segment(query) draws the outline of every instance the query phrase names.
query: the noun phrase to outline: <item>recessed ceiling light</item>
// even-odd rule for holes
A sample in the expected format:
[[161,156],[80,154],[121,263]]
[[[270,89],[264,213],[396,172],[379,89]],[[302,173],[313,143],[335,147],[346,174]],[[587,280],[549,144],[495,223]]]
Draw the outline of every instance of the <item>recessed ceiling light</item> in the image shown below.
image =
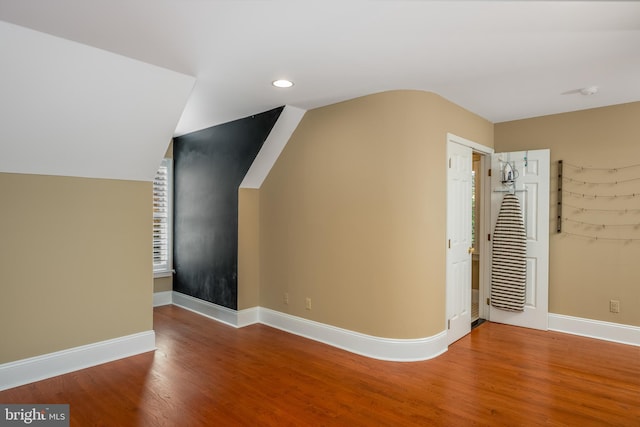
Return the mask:
[[278,80],[276,80],[272,82],[272,85],[279,88],[288,88],[293,86],[295,84],[294,83],[288,80],[282,79]]
[[580,93],[585,96],[597,94],[599,90],[599,87],[597,86],[589,86],[591,87],[587,87],[580,89]]

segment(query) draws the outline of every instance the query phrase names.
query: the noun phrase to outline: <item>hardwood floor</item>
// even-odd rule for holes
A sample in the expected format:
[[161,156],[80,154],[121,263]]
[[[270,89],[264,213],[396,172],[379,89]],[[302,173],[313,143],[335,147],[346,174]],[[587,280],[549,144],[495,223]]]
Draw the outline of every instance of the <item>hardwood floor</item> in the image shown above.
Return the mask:
[[430,361],[407,363],[376,361],[261,325],[235,329],[174,306],[155,308],[156,351],[0,392],[0,403],[70,403],[71,426],[313,426],[328,425],[351,426],[438,426],[497,425],[520,426],[546,425],[557,426],[640,426],[640,348],[551,332],[542,332],[486,322],[449,348],[448,352]]

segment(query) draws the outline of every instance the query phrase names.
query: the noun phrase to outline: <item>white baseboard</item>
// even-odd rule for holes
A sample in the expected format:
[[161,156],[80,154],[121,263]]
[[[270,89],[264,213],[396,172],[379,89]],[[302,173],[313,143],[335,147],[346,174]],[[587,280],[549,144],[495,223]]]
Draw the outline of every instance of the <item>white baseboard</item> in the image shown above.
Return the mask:
[[177,306],[181,307],[212,319],[237,328],[250,325],[258,322],[258,307],[254,307],[249,309],[237,311],[206,301],[177,292],[173,291],[172,296],[172,303]]
[[242,327],[257,323],[259,323],[259,319],[260,309],[259,307],[254,307],[238,311],[237,320],[237,327]]
[[153,307],[155,307],[172,304],[172,291],[164,291],[162,292],[157,292],[153,293]]
[[416,339],[392,339],[376,337],[328,325],[260,307],[259,312],[260,323],[336,347],[358,354],[376,359],[392,361],[419,361],[433,358],[447,351],[447,335],[445,331],[431,337]]
[[7,363],[0,365],[0,390],[4,390],[78,370],[109,362],[142,353],[155,350],[155,334],[152,330],[100,342]]
[[[179,293],[173,292],[173,304],[237,328],[256,323],[260,323],[355,353],[376,359],[394,361],[412,361],[429,360],[447,351],[447,335],[445,331],[430,337],[415,339],[392,339],[376,337],[340,328],[260,307],[237,311]],[[631,345],[640,346],[640,327],[605,322],[550,313],[548,329],[561,332]]]
[[636,346],[640,346],[640,327],[595,320],[575,317],[557,314],[549,313],[548,317],[549,321],[548,329],[555,331],[577,335]]
[[261,307],[256,307],[238,311],[233,310],[177,292],[173,292],[173,304],[220,322],[237,328],[256,323],[260,323],[355,353],[376,359],[394,361],[417,361],[430,359],[444,353],[447,349],[447,335],[445,331],[431,337],[416,339],[392,339],[376,337],[312,321]]

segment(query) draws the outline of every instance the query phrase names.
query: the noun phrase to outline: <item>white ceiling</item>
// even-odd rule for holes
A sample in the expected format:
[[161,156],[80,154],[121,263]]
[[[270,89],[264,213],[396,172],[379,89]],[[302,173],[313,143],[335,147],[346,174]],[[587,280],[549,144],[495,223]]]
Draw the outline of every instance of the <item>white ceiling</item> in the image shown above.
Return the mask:
[[152,181],[195,82],[193,77],[112,53],[0,21],[0,172]]
[[[640,100],[640,2],[592,1],[401,1],[299,0],[295,1],[243,0],[0,0],[0,19],[198,78],[174,134],[178,135],[287,104],[306,110],[366,94],[395,89],[416,89],[432,91],[493,122],[498,122]],[[276,89],[269,84],[276,78],[288,78],[295,82],[293,89]],[[582,96],[575,89],[594,85],[600,86],[599,94]]]

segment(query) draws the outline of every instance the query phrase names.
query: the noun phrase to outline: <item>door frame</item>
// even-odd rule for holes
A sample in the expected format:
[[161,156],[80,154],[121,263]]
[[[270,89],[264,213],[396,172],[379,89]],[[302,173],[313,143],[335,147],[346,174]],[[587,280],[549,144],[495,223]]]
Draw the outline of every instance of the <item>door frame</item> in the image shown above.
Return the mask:
[[[481,164],[482,182],[480,198],[481,202],[481,215],[479,227],[479,237],[487,234],[486,230],[489,226],[490,216],[490,189],[487,189],[486,185],[491,183],[486,179],[491,162],[487,161],[487,157],[494,153],[494,149],[456,135],[451,133],[447,133],[447,148],[450,142],[456,143],[471,148],[473,152],[478,153],[482,155]],[[485,295],[488,291],[487,286],[489,282],[489,264],[487,260],[487,256],[489,248],[486,239],[480,238],[478,242],[480,251],[479,276],[479,306],[480,314],[486,317],[487,313],[486,308],[483,303]],[[446,283],[445,296],[449,298],[450,283]],[[447,211],[447,224],[451,221],[451,212]],[[445,309],[445,326],[449,314]],[[449,268],[448,261],[445,266],[445,269]],[[447,281],[450,276],[446,270]],[[447,186],[447,199],[449,196],[448,191],[450,190]],[[448,300],[445,306],[448,307]]]

